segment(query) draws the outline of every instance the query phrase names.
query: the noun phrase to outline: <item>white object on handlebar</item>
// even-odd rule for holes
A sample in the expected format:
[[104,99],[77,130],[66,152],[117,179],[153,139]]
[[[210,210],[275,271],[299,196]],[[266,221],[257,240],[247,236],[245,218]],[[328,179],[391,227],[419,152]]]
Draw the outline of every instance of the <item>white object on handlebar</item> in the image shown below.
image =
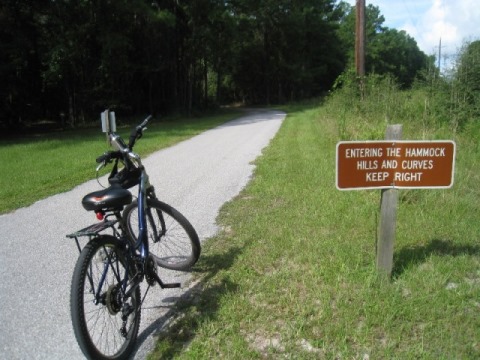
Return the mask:
[[102,132],[107,133],[116,131],[116,121],[115,112],[111,112],[108,110],[103,111],[101,114]]

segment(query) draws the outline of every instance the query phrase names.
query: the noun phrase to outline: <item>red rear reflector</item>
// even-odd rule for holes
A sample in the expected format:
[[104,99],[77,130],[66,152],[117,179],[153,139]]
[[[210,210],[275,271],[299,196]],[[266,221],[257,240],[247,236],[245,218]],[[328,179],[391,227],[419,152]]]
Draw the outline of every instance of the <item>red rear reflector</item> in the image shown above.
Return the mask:
[[104,219],[104,214],[101,212],[96,212],[96,218],[101,221]]

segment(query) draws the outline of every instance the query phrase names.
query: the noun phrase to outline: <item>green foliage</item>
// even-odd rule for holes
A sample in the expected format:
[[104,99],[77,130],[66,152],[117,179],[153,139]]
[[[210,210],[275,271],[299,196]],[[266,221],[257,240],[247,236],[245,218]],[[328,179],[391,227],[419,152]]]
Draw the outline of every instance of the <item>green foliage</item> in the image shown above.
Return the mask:
[[[403,91],[403,86],[398,82],[398,78],[388,72],[383,75],[371,74],[362,79],[357,78],[354,72],[351,68],[338,77],[334,86],[335,91],[331,93],[329,103],[341,109],[351,117],[363,119],[351,127],[354,133],[345,133],[345,124],[339,128],[342,139],[357,138],[357,134],[368,128],[373,138],[381,138],[383,132],[374,129],[379,124],[383,124],[410,122],[417,122],[422,128],[422,136],[428,136],[428,129],[439,129],[444,128],[454,132],[463,131],[466,125],[479,120],[480,92],[477,80],[480,70],[477,63],[476,42],[465,46],[459,57],[457,68],[451,77],[440,77],[437,71],[424,71],[416,77],[411,91]],[[352,121],[346,115],[342,115],[342,124]]]
[[0,126],[10,128],[21,121],[45,118],[75,127],[86,122],[107,107],[120,110],[125,114],[181,112],[191,114],[196,110],[204,110],[221,103],[237,101],[255,103],[279,102],[316,95],[327,89],[344,67],[343,55],[339,47],[335,31],[338,14],[334,0],[272,1],[234,1],[202,0],[191,2],[135,0],[131,1],[39,1],[7,0],[0,5],[0,17],[6,25],[0,31],[4,53],[0,57],[0,73],[9,79],[1,94],[2,108],[6,109],[0,118]]
[[[336,91],[330,94],[328,104],[333,107],[337,107],[347,113],[352,118],[360,119],[363,121],[357,121],[358,126],[365,127],[372,127],[393,123],[400,123],[404,121],[410,121],[422,113],[423,108],[422,103],[423,89],[416,91],[401,91],[396,79],[391,75],[381,75],[373,74],[361,79],[357,78],[354,73],[352,71],[344,73],[338,80]],[[383,136],[381,132],[373,137],[378,140]]]
[[[0,18],[5,26],[0,27],[0,74],[6,81],[0,92],[0,127],[24,129],[26,122],[46,119],[56,122],[64,128],[83,125],[107,107],[130,115],[142,113],[182,113],[190,115],[225,103],[236,102],[249,104],[281,103],[318,96],[328,91],[353,58],[355,10],[349,4],[332,0],[284,0],[240,1],[200,0],[191,2],[134,0],[130,1],[42,1],[6,0],[0,6]],[[378,7],[367,5],[367,72],[382,75],[391,74],[403,88],[410,87],[417,75],[435,72],[432,60],[419,50],[415,41],[404,32],[383,27],[384,18]]]
[[473,118],[478,120],[480,116],[480,40],[465,44],[459,55],[457,63],[457,67],[452,84],[452,101],[455,105],[454,111],[458,117],[460,125]]
[[425,103],[424,117],[431,121],[439,123],[447,126],[455,131],[462,131],[470,122],[479,120],[480,116],[480,89],[477,82],[480,81],[479,52],[479,40],[471,43],[466,43],[458,54],[456,64],[453,70],[448,75],[440,76],[437,70],[433,71],[425,72],[418,77],[413,87],[421,92]]
[[0,78],[2,82],[0,89],[0,127],[7,127],[15,129],[20,128],[24,120],[41,111],[42,100],[41,96],[42,86],[40,79],[41,72],[37,53],[39,46],[39,35],[37,29],[40,20],[36,15],[44,1],[24,1],[4,0],[0,5]]

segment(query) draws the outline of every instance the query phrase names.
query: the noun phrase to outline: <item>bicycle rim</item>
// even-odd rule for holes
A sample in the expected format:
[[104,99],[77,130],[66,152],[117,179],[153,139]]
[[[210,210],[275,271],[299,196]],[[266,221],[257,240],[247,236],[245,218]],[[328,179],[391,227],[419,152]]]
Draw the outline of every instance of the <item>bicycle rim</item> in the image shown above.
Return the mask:
[[[186,270],[195,264],[199,257],[200,253],[200,244],[198,236],[193,227],[184,216],[175,209],[168,205],[157,200],[148,199],[147,204],[147,229],[149,241],[149,251],[159,266],[169,269],[176,270]],[[128,230],[135,241],[138,237],[138,210],[137,203],[133,202],[125,211],[123,216],[126,220]]]

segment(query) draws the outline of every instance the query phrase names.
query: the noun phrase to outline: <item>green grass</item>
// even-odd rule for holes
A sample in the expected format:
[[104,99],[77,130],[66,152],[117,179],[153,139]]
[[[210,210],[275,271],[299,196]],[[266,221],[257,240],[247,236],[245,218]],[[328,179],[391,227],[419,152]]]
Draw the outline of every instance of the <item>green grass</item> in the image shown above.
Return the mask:
[[[72,189],[75,186],[95,177],[95,159],[109,149],[99,124],[93,128],[80,129],[54,133],[31,135],[27,137],[4,140],[0,140],[0,163],[3,169],[0,178],[0,214],[8,212],[21,207],[27,206],[45,197]],[[177,119],[173,121],[151,121],[145,134],[135,147],[135,151],[144,156],[155,151],[172,145],[238,116],[236,112],[226,112],[217,115],[188,119]],[[127,142],[130,131],[131,125],[119,123],[118,131]]]
[[207,242],[197,267],[195,284],[178,306],[178,317],[159,336],[156,350],[149,358],[208,359],[219,358],[234,359],[292,358],[297,359],[475,359],[480,358],[480,223],[478,219],[480,199],[478,161],[480,155],[478,122],[459,134],[451,132],[444,125],[419,121],[410,113],[398,119],[404,126],[404,139],[415,140],[429,138],[454,139],[457,143],[456,179],[453,189],[400,191],[393,275],[390,281],[377,275],[375,267],[375,242],[380,190],[340,192],[335,187],[335,145],[339,140],[381,138],[386,118],[379,113],[367,113],[365,109],[351,110],[350,99],[333,97],[321,106],[290,107],[288,116],[276,137],[258,161],[253,181],[235,200],[224,206],[219,217],[222,231]]

